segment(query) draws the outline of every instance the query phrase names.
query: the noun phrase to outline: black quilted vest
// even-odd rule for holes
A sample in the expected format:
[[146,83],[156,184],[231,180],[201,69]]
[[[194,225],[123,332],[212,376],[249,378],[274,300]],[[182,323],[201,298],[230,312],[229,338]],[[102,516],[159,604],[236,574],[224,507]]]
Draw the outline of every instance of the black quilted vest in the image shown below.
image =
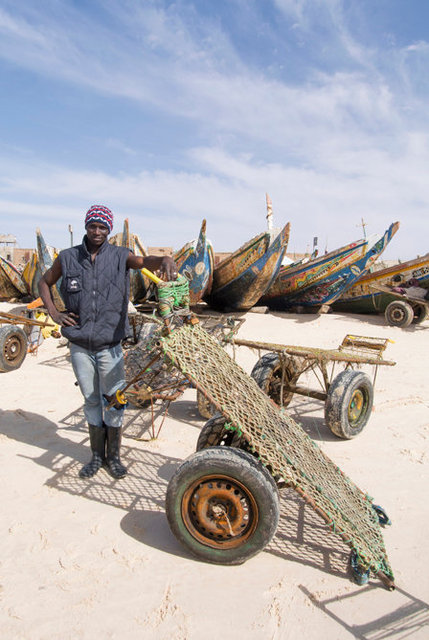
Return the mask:
[[62,327],[62,333],[69,341],[92,351],[97,351],[118,344],[129,332],[128,318],[129,280],[129,272],[126,265],[129,249],[112,245],[105,241],[98,252],[93,263],[87,249],[85,236],[81,245],[60,251],[59,257],[61,262],[62,276],[60,289],[67,311],[72,312],[79,316],[78,327]]

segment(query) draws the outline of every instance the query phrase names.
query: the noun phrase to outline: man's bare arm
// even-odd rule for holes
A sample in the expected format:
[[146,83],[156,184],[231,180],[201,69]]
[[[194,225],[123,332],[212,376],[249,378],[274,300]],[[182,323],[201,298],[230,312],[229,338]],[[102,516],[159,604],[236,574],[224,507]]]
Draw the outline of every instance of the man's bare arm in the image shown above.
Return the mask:
[[56,258],[51,268],[46,271],[39,281],[39,293],[43,301],[45,307],[54,322],[63,326],[75,326],[77,323],[75,314],[71,314],[66,312],[59,312],[55,306],[52,296],[50,288],[58,281],[62,274],[60,258]]
[[177,267],[173,259],[168,256],[145,256],[147,257],[137,256],[130,252],[127,261],[128,268],[135,269],[140,269],[144,267],[152,271],[159,271],[161,275],[165,275],[168,280],[175,280],[177,277]]

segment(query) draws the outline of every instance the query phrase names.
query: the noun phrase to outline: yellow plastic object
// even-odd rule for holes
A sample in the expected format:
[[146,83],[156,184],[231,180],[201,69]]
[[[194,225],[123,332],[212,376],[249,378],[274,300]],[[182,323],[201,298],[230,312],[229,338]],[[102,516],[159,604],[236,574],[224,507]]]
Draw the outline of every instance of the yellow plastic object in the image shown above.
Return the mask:
[[119,404],[124,405],[128,404],[127,403],[127,399],[126,401],[125,395],[122,390],[118,389],[115,394],[116,400]]
[[162,282],[164,282],[163,281],[149,270],[143,267],[141,270],[142,273],[155,283],[158,284]]

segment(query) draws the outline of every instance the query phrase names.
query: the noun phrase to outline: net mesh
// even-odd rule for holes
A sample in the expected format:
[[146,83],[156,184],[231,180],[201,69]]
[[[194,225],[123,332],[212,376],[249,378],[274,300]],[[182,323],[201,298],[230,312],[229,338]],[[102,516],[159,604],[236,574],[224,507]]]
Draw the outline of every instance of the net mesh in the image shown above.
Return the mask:
[[385,548],[378,517],[372,505],[372,499],[366,495],[329,459],[284,410],[279,409],[258,386],[256,382],[237,364],[201,326],[197,325],[183,325],[160,339],[160,344],[168,363],[175,366],[192,381],[221,412],[229,422],[229,427],[243,434],[251,451],[255,453],[276,478],[281,478],[288,483],[325,519],[332,531],[339,535],[356,553],[363,571],[369,569],[393,579]]

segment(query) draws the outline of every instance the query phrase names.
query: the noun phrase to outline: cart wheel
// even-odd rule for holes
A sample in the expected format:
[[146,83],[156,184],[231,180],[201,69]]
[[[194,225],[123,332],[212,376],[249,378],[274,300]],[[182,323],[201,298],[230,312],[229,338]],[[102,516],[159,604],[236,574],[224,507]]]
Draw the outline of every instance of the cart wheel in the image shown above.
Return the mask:
[[181,464],[169,482],[166,498],[166,514],[172,532],[188,551],[199,558],[212,563],[230,565],[240,564],[260,551],[270,542],[277,528],[279,516],[279,496],[274,480],[260,462],[244,451],[227,447],[213,447],[193,454]]
[[199,389],[197,389],[197,406],[199,414],[204,418],[208,419],[212,417],[217,411],[216,407],[209,401]]
[[334,380],[329,388],[325,405],[325,420],[332,433],[341,438],[350,439],[356,436],[363,430],[369,419],[373,403],[373,386],[367,374],[360,371],[343,370]]
[[298,379],[301,372],[297,365],[296,359],[291,356],[285,356],[284,367],[285,365],[284,385],[282,403],[281,402],[282,365],[280,357],[277,353],[270,352],[263,355],[256,363],[252,370],[251,375],[263,391],[278,405],[284,407],[288,406],[293,396],[293,391],[287,391],[288,384],[294,385]]
[[26,334],[20,327],[13,325],[0,326],[0,371],[4,372],[8,372],[19,368],[26,357],[28,343]]
[[425,305],[418,304],[413,307],[413,311],[414,315],[412,322],[415,324],[419,324],[423,322],[428,319],[429,315],[429,310],[427,306]]
[[227,421],[223,415],[218,413],[210,418],[202,428],[196,446],[196,451],[216,446],[226,446],[240,448],[240,446],[244,440],[243,436],[239,436],[235,430],[226,429],[224,425]]
[[392,326],[403,327],[403,328],[407,327],[412,323],[414,316],[414,312],[411,306],[406,302],[401,300],[397,300],[392,302],[386,307],[385,312],[385,317],[388,324]]

